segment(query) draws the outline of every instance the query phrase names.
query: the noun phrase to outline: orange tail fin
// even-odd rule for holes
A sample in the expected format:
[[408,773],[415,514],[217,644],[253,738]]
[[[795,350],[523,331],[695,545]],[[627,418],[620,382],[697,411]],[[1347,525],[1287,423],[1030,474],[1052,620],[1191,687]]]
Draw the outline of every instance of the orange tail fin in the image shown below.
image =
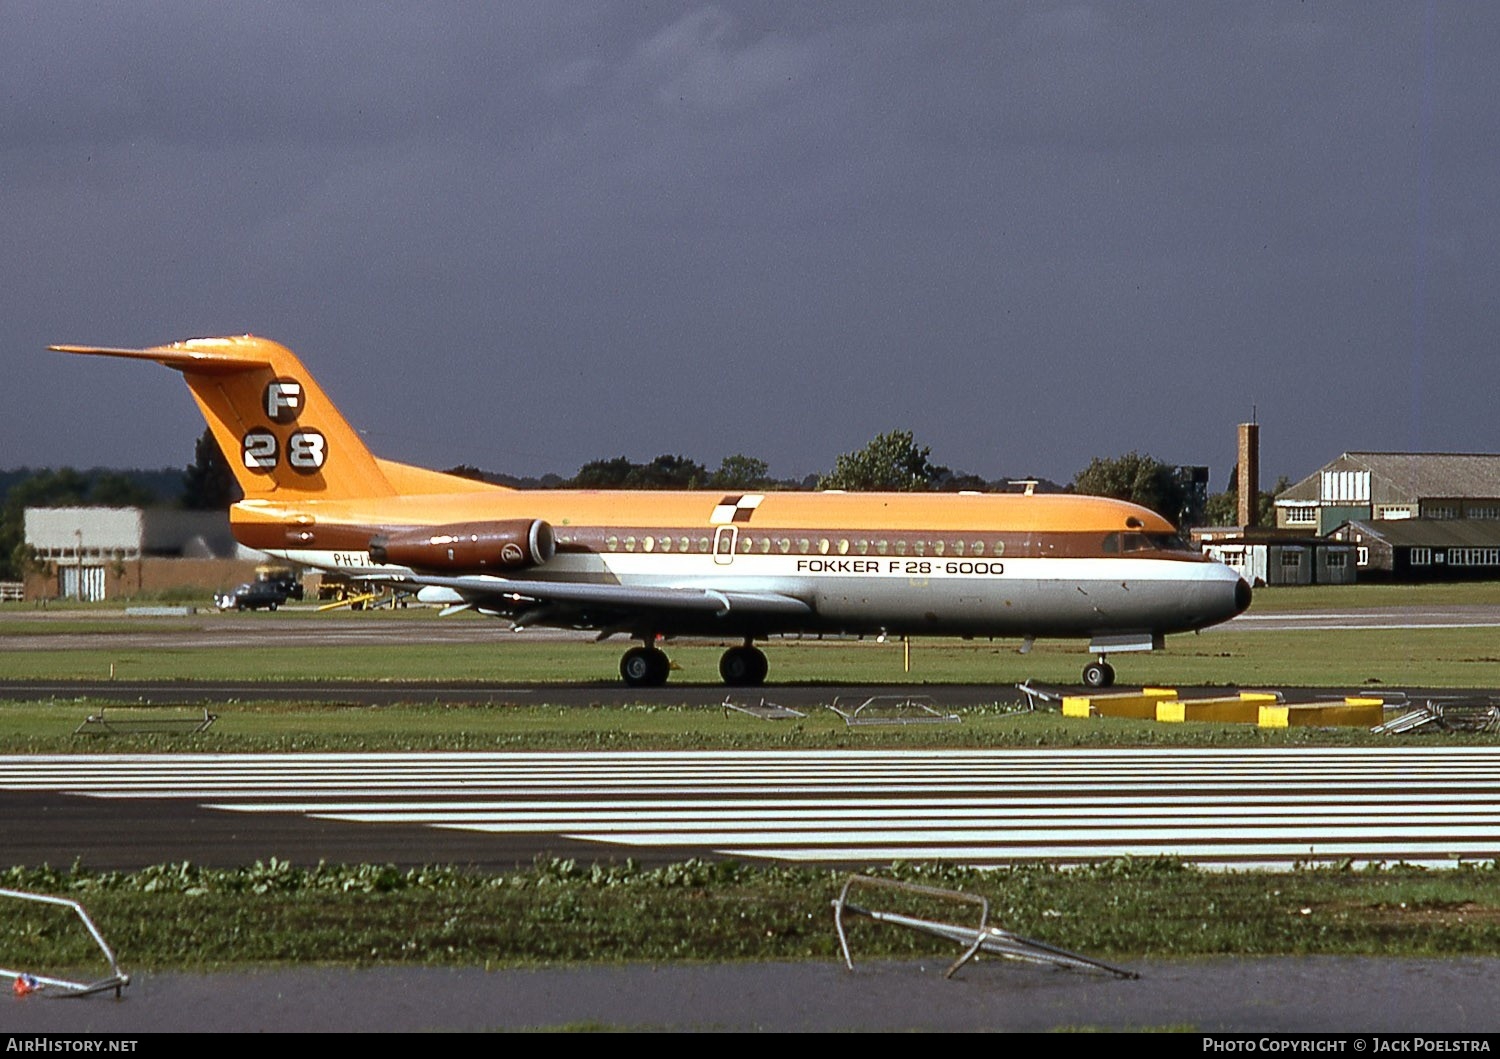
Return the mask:
[[181,372],[247,499],[350,499],[396,495],[385,469],[405,469],[376,459],[292,352],[269,339],[247,336],[200,338],[147,349],[124,349],[63,345],[50,347],[61,352],[152,360]]

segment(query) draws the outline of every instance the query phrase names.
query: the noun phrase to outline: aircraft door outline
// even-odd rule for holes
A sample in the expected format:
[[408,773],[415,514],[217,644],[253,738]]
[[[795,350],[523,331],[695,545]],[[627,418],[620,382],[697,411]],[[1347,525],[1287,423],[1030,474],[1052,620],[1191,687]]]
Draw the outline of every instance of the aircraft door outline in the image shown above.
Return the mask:
[[737,541],[738,527],[731,525],[722,525],[716,528],[713,543],[713,556],[715,564],[723,566],[732,564]]

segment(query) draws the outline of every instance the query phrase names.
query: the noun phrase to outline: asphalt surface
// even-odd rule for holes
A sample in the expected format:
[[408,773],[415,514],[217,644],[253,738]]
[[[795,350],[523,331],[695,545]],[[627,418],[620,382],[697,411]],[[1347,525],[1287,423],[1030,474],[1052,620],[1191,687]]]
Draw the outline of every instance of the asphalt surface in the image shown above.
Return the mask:
[[1186,1033],[1492,1034],[1500,1025],[1492,1000],[1500,959],[1400,960],[1326,957],[1132,963],[1141,978],[1131,981],[996,961],[971,964],[951,980],[942,978],[949,954],[924,963],[858,963],[852,973],[838,963],[586,966],[503,971],[392,968],[340,971],[305,968],[201,975],[151,974],[138,975],[117,1002],[110,994],[74,999],[0,996],[0,1034],[54,1031],[72,1033],[360,1031],[374,1032],[522,1030],[547,1028],[698,1031],[933,1031],[1168,1030]]

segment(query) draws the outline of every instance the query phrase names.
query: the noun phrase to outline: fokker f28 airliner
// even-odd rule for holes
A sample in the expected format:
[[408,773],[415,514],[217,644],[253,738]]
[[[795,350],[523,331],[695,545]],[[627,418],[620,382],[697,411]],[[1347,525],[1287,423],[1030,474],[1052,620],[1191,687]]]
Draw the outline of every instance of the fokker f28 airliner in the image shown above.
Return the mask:
[[246,496],[230,510],[234,535],[245,546],[312,567],[417,586],[419,599],[506,618],[516,625],[591,629],[641,640],[624,653],[619,671],[630,685],[657,686],[666,681],[670,665],[657,641],[685,635],[733,639],[718,667],[727,685],[758,685],[767,675],[767,659],[754,642],[787,633],[1022,638],[1025,650],[1036,638],[1088,638],[1095,659],[1082,670],[1085,684],[1106,687],[1115,679],[1107,654],[1160,648],[1164,634],[1202,629],[1245,611],[1252,591],[1233,571],[1188,549],[1169,522],[1145,508],[1102,497],[1051,495],[524,491],[486,484],[374,457],[292,352],[274,341],[248,336],[201,338],[141,350],[55,345],[57,351],[151,360],[181,372]]

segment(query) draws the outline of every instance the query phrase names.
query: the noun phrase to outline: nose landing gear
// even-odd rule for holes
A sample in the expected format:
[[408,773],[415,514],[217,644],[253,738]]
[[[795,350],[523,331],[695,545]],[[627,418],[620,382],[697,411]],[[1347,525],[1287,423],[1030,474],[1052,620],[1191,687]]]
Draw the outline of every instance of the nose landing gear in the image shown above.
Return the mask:
[[1112,666],[1101,655],[1096,661],[1090,663],[1083,668],[1082,675],[1082,680],[1085,685],[1092,688],[1106,688],[1112,686],[1115,680],[1115,672]]

